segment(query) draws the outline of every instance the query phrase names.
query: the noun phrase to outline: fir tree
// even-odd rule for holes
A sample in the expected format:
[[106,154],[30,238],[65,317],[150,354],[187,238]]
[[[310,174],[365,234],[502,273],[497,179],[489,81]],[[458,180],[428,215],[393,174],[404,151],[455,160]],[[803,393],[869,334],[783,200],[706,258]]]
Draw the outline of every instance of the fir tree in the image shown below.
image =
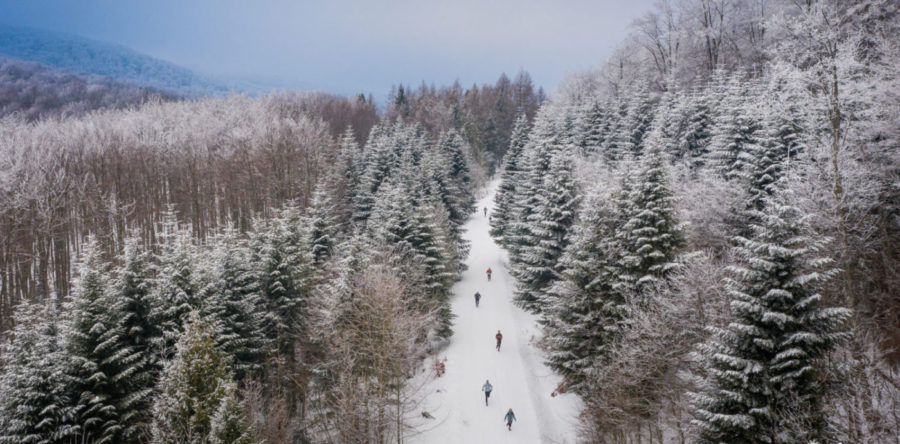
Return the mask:
[[[146,353],[139,352],[129,346],[121,320],[123,313],[111,293],[108,271],[93,240],[88,241],[79,271],[79,277],[70,301],[65,304],[67,341],[66,348],[72,362],[70,373],[74,380],[74,392],[79,410],[79,421],[83,438],[92,442],[117,442],[125,439],[125,434],[135,437],[140,433],[138,420],[141,414],[134,409],[143,407],[149,394],[144,385],[149,381],[131,380],[132,376],[146,377]],[[127,424],[126,417],[134,422]]]
[[510,139],[510,145],[504,157],[503,169],[501,175],[501,182],[499,186],[492,215],[490,234],[502,243],[505,242],[502,238],[511,222],[513,206],[515,201],[517,183],[520,179],[523,151],[528,139],[529,126],[525,115],[518,115]]
[[245,424],[246,420],[243,408],[237,395],[237,385],[233,382],[229,381],[224,384],[224,393],[218,407],[210,420],[209,444],[249,444],[253,443],[252,432],[250,428]]
[[154,324],[163,331],[163,338],[156,343],[156,348],[165,357],[170,357],[174,350],[174,344],[181,332],[184,320],[188,313],[200,307],[200,293],[195,275],[197,262],[196,248],[189,232],[178,225],[174,212],[170,209],[163,216],[163,221],[159,229],[159,252],[156,257],[157,271],[153,284],[151,320]]
[[201,310],[204,319],[211,319],[218,327],[215,336],[216,346],[229,356],[233,364],[233,370],[236,378],[240,380],[249,375],[257,376],[261,373],[266,358],[270,352],[271,341],[266,334],[265,306],[261,296],[260,281],[252,262],[250,250],[240,243],[232,233],[217,237],[215,283]]
[[549,290],[549,305],[542,320],[547,328],[547,336],[550,349],[548,360],[549,365],[564,377],[566,386],[577,393],[587,395],[586,380],[592,369],[603,364],[609,356],[611,344],[622,334],[627,312],[627,301],[624,294],[617,290],[617,283],[620,272],[618,262],[623,250],[614,234],[623,219],[614,201],[602,197],[596,193],[592,193],[579,213],[578,223],[573,228],[571,242],[559,261],[560,277]]
[[151,296],[152,292],[153,267],[149,253],[140,245],[140,241],[134,237],[126,239],[122,265],[115,271],[115,278],[111,283],[112,317],[118,321],[118,327],[121,331],[120,346],[134,353],[129,357],[132,361],[127,363],[127,394],[118,407],[123,427],[122,437],[126,440],[133,440],[144,434],[149,420],[149,407],[152,402],[153,390],[162,364],[153,345],[162,338],[162,330],[152,322],[151,314],[153,307]]
[[709,149],[712,165],[721,176],[730,180],[739,177],[745,165],[745,154],[751,144],[755,143],[759,126],[758,119],[748,105],[747,97],[754,93],[755,89],[747,88],[743,77],[735,73],[724,88],[720,110],[716,116],[711,134]]
[[516,299],[523,307],[532,311],[540,312],[546,305],[546,288],[555,280],[557,262],[567,245],[569,231],[574,221],[577,209],[578,191],[574,176],[574,160],[572,150],[562,150],[553,153],[545,178],[538,190],[537,197],[538,204],[529,216],[525,225],[525,232],[529,239],[528,244],[522,246],[514,272],[518,280]]
[[[246,442],[246,433],[241,433],[241,417],[232,404],[234,383],[230,371],[227,356],[215,347],[214,327],[201,320],[195,311],[187,322],[185,331],[178,340],[176,353],[172,361],[167,364],[159,383],[159,393],[153,407],[152,435],[154,443],[198,443],[221,442]],[[224,438],[235,441],[220,441]]]
[[73,364],[64,349],[62,335],[57,321],[59,314],[53,303],[32,303],[25,301],[16,306],[16,326],[5,334],[0,349],[3,365],[0,369],[0,443],[7,444],[32,443],[62,443],[79,441],[81,428],[78,421],[78,409],[71,389],[74,385],[69,369]]
[[337,207],[329,192],[321,184],[316,187],[305,219],[306,241],[311,253],[314,265],[319,269],[323,266],[336,242],[338,222],[335,212]]
[[629,156],[636,159],[642,152],[644,138],[650,129],[654,116],[653,112],[654,108],[654,103],[646,84],[642,84],[637,90],[633,92],[626,109],[625,117],[619,130],[620,141],[619,146],[621,156]]
[[785,203],[782,195],[765,202],[764,210],[756,215],[752,238],[736,237],[736,252],[742,263],[729,269],[732,277],[725,284],[731,300],[731,321],[726,327],[710,329],[712,336],[700,349],[700,364],[706,379],[702,391],[693,394],[694,423],[698,430],[698,441],[705,443],[732,442],[766,443],[820,442],[825,436],[825,420],[817,381],[822,357],[836,344],[849,337],[842,324],[850,317],[847,309],[823,307],[819,289],[836,271],[827,268],[832,261],[819,256],[826,241],[811,237],[809,228],[797,209]]
[[658,280],[666,277],[676,266],[676,254],[685,241],[678,221],[663,154],[658,134],[650,134],[648,142],[648,150],[641,159],[638,173],[631,183],[623,184],[627,194],[623,204],[624,223],[621,227],[619,236],[624,241],[625,253],[622,259],[623,276],[638,293],[653,286]]
[[714,122],[713,108],[710,103],[711,98],[707,90],[697,89],[685,98],[684,111],[686,120],[685,126],[678,139],[674,152],[677,157],[685,160],[691,168],[698,168],[703,167],[708,156],[711,139],[711,133]]

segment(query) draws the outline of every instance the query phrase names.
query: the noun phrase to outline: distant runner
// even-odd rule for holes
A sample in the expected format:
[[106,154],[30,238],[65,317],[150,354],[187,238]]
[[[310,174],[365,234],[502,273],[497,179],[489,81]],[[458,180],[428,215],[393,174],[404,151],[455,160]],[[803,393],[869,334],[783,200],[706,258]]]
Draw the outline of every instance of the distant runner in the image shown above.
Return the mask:
[[486,270],[487,280],[490,281],[491,279],[492,272],[491,268],[489,268]]
[[485,384],[483,385],[482,390],[485,394],[485,404],[487,407],[488,403],[488,400],[490,396],[492,390],[492,386],[489,381],[490,380],[486,380]]
[[496,347],[497,351],[500,351],[501,345],[501,343],[503,336],[499,329],[497,333],[495,336],[497,342],[496,343]]
[[488,208],[486,207],[484,207],[484,215],[487,216]]
[[506,414],[504,418],[509,431],[510,430],[511,432],[511,426],[513,421],[516,421],[516,418],[512,408],[510,408]]
[[481,297],[480,293],[476,292],[474,295],[476,307],[478,307],[479,306],[479,302]]

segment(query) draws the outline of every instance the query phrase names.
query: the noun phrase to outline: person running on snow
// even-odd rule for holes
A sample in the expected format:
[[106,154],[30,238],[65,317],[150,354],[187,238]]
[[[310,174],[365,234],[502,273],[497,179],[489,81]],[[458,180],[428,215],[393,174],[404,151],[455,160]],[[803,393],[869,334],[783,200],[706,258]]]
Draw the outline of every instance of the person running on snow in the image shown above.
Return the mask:
[[511,431],[511,428],[512,422],[517,420],[514,413],[512,408],[510,408],[504,417],[504,421],[505,421],[509,431]]
[[478,307],[481,296],[480,293],[476,292],[474,295],[476,307]]
[[492,272],[491,268],[489,268],[486,270],[487,280],[490,281],[491,279]]
[[482,390],[485,394],[485,401],[486,407],[488,404],[488,399],[490,396],[492,390],[492,386],[489,381],[490,380],[486,380],[485,384],[482,386]]
[[503,336],[499,329],[497,333],[495,336],[497,342],[496,343],[496,347],[497,351],[499,351],[501,346],[501,343]]
[[487,216],[488,208],[486,207],[484,207],[484,215]]

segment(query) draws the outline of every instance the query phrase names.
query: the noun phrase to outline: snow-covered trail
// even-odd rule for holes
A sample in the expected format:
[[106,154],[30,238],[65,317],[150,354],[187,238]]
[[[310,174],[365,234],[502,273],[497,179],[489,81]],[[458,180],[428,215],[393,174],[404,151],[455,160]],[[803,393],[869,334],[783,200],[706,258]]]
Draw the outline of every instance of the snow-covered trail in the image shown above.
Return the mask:
[[[477,212],[466,225],[466,237],[471,243],[468,269],[453,289],[452,309],[455,315],[454,333],[449,345],[439,356],[446,357],[446,373],[426,387],[428,397],[422,409],[434,415],[434,420],[422,419],[418,428],[422,433],[411,438],[409,442],[466,444],[485,443],[574,443],[577,431],[576,425],[580,402],[574,395],[550,396],[560,380],[543,362],[543,355],[533,344],[540,334],[535,317],[513,305],[514,279],[508,274],[506,253],[490,238],[488,219],[483,213],[485,207],[492,209],[494,196],[499,181],[494,181],[489,188],[487,196],[478,203]],[[494,388],[489,406],[485,406],[481,386],[489,379]],[[509,407],[514,410],[517,420],[509,432],[502,419]],[[494,336],[499,328],[503,333],[502,350],[496,352]],[[479,308],[475,307],[474,294],[477,290],[482,296]],[[492,282],[487,281],[485,271],[489,266],[493,272]]]

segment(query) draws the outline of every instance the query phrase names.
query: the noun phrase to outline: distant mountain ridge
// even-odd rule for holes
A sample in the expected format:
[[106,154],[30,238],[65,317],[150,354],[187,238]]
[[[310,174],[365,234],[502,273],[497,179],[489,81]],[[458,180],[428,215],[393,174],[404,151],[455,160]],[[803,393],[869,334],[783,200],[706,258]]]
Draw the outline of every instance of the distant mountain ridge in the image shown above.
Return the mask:
[[219,96],[234,92],[255,94],[274,89],[253,81],[230,81],[198,73],[172,63],[146,55],[125,47],[77,36],[42,30],[14,26],[0,23],[0,56],[34,62],[76,74],[107,77],[123,83],[155,89],[187,97]]

